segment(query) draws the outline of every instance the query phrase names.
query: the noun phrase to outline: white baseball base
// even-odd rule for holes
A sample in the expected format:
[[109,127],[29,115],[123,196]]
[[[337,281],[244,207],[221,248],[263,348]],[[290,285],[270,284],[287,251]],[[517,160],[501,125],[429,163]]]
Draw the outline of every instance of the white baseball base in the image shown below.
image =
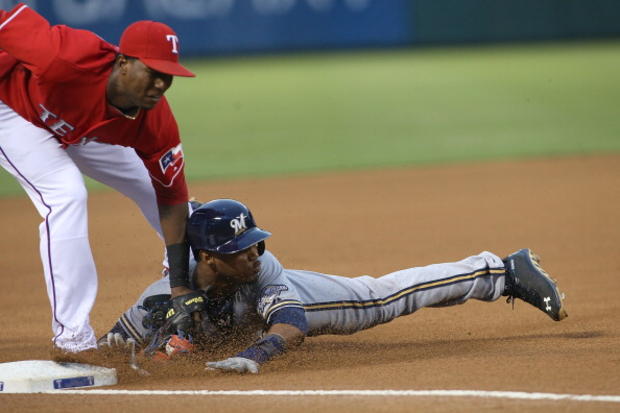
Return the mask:
[[85,388],[113,385],[117,384],[116,369],[76,363],[61,363],[45,360],[28,360],[14,362],[0,363],[0,393],[38,393],[52,391],[60,391],[64,389]]

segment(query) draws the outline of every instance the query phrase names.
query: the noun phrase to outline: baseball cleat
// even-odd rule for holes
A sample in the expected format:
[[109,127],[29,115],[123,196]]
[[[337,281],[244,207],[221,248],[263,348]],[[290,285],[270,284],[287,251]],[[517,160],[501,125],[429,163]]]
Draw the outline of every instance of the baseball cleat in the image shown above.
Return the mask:
[[544,312],[555,321],[560,321],[567,317],[563,302],[564,294],[560,292],[554,279],[552,279],[540,265],[540,259],[529,249],[522,249],[503,259],[506,270],[506,281],[503,295],[509,297],[509,301],[518,298],[529,303]]

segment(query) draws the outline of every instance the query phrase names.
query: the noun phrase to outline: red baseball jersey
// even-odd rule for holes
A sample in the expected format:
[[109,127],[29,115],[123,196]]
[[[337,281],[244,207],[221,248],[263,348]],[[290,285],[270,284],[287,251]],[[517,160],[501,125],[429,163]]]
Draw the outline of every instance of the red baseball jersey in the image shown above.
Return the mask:
[[119,49],[89,31],[73,29],[63,25],[50,26],[46,19],[27,6],[20,4],[10,12],[0,11],[0,93],[0,100],[33,124],[50,131],[63,145],[86,144],[91,141],[133,147],[150,173],[159,203],[176,204],[188,201],[188,193],[184,173],[184,158],[177,125],[167,101],[164,97],[151,110],[140,110],[135,118],[129,118],[108,103],[106,97],[106,85]]

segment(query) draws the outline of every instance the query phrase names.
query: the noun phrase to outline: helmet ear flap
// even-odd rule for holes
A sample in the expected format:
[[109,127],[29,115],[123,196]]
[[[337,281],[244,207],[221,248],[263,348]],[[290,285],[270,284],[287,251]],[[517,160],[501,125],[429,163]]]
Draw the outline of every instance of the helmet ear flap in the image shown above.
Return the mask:
[[257,248],[259,256],[262,256],[265,250],[265,242],[263,241],[261,241],[257,243]]

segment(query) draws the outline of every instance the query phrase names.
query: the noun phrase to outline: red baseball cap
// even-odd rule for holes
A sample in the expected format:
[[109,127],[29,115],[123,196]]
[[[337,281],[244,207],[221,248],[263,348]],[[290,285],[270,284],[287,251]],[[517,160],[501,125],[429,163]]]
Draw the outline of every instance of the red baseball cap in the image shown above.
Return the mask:
[[176,76],[193,77],[196,75],[188,70],[179,63],[179,40],[175,32],[168,25],[158,22],[145,20],[135,22],[128,26],[122,34],[120,42],[120,52],[125,55],[139,59],[150,68],[163,73]]

